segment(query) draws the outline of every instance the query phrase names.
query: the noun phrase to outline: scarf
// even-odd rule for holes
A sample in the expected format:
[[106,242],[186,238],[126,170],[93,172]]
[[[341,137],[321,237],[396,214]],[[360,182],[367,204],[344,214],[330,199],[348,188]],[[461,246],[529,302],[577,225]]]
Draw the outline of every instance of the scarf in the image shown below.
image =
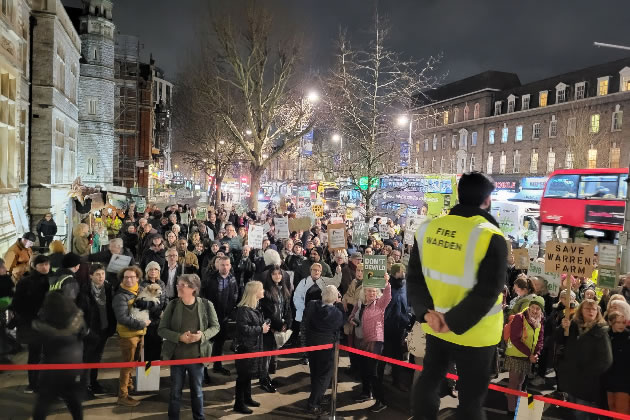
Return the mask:
[[98,305],[104,306],[106,303],[105,287],[103,286],[100,287],[96,286],[92,281],[91,285],[92,293]]
[[132,287],[128,287],[121,283],[120,286],[122,288],[132,293],[137,296],[139,288],[139,284],[137,283]]

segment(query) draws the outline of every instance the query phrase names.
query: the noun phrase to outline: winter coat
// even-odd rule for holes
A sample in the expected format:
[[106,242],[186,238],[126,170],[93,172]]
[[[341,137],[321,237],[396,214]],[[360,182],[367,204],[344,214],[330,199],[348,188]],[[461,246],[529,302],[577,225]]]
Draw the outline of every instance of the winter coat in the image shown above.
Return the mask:
[[280,332],[285,324],[287,329],[291,329],[292,319],[290,295],[281,299],[278,295],[283,292],[281,288],[276,295],[265,289],[265,296],[260,301],[260,307],[265,319],[269,319],[271,322],[271,328],[268,334],[273,334],[272,330]]
[[86,256],[90,254],[91,246],[89,240],[87,236],[83,236],[75,235],[72,240],[72,252],[80,256]]
[[134,233],[125,232],[120,236],[123,240],[124,247],[130,251],[134,257],[137,255],[137,251],[139,246],[140,238],[138,234]]
[[[251,308],[244,306],[239,306],[236,312],[236,330],[235,345],[237,354],[263,351],[262,350],[263,337],[262,328],[264,320],[263,315],[260,310]],[[257,376],[260,369],[260,358],[252,358],[250,359],[240,359],[235,361],[237,372],[241,375],[248,375]]]
[[77,306],[82,310],[86,326],[89,332],[85,340],[96,339],[103,336],[108,337],[113,335],[116,330],[116,318],[113,309],[113,296],[112,285],[106,280],[104,284],[105,292],[107,321],[108,325],[104,331],[101,327],[100,312],[95,298],[92,291],[91,281],[82,285],[80,292],[77,298]]
[[[165,291],[166,287],[163,281],[158,279],[154,282],[159,285],[163,293],[160,296],[160,304],[152,307],[149,311],[150,318],[151,322],[150,326],[156,328],[168,303]],[[149,280],[145,279],[140,284],[140,290],[148,286],[153,283]]]
[[76,274],[67,268],[62,268],[54,273],[51,277],[49,274],[49,284],[51,288],[59,281],[63,280],[60,289],[63,293],[65,295],[75,301],[80,291],[79,283],[76,278]]
[[131,317],[130,312],[131,307],[136,298],[137,295],[121,287],[119,287],[114,296],[112,305],[117,324],[116,329],[120,337],[127,338],[146,335],[146,328],[144,322],[138,320]]
[[144,272],[146,266],[149,262],[154,261],[158,263],[161,268],[161,272],[164,268],[166,263],[165,252],[164,248],[157,252],[150,248],[143,252],[141,260],[141,267]]
[[[392,298],[391,285],[389,282],[383,291],[382,296],[364,308],[360,321],[363,333],[363,340],[365,343],[374,342],[384,342],[384,317],[385,311]],[[361,303],[354,308],[349,318],[351,321],[355,316],[356,312],[361,310],[363,304]]]
[[14,281],[15,282],[19,281],[22,276],[28,271],[30,259],[33,253],[32,249],[24,247],[20,239],[18,239],[7,251],[4,258],[7,271],[12,274]]
[[184,256],[179,255],[178,259],[178,263],[186,267],[186,272],[198,273],[199,268],[199,264],[197,256],[193,253],[189,251],[185,251]]
[[362,289],[363,285],[362,284],[362,280],[353,279],[346,292],[342,298],[342,302],[353,307],[356,306],[359,300],[359,293]]
[[626,328],[623,332],[617,333],[609,331],[613,356],[613,362],[610,368],[604,375],[604,387],[607,392],[622,392],[630,394],[630,328]]
[[[183,302],[178,298],[171,301],[164,311],[161,321],[159,322],[158,335],[164,339],[161,356],[163,360],[171,360],[179,343],[179,336],[186,331],[181,331],[181,327],[183,312]],[[202,332],[202,337],[199,343],[200,357],[210,357],[212,353],[212,338],[219,333],[220,327],[215,310],[211,302],[200,297],[196,297],[200,329]]]
[[346,317],[342,305],[338,303],[331,305],[326,305],[319,301],[310,301],[304,313],[303,321],[300,328],[301,334],[305,334],[305,344],[309,346],[327,344],[333,343],[338,340],[340,330],[346,320]]
[[[107,271],[107,268],[113,255],[109,249],[104,250],[99,252],[88,256],[88,261],[101,263]],[[106,279],[111,283],[114,290],[117,289],[120,282],[117,276],[119,273],[115,273],[106,271]],[[129,266],[135,265],[136,263],[132,254],[128,249],[122,249],[122,255],[128,256],[132,257],[130,261]]]
[[386,309],[384,314],[385,338],[391,338],[399,342],[404,331],[410,322],[406,291],[406,286],[403,279],[399,281],[396,279],[390,279],[391,289],[391,300]]
[[170,293],[173,297],[177,297],[176,284],[177,278],[183,274],[185,274],[184,270],[182,266],[178,264],[176,269],[174,281],[170,285],[168,282],[169,276],[169,272],[168,265],[167,263],[161,272],[160,271],[161,280],[164,286],[163,291],[166,298],[166,288],[170,288],[169,295]]
[[339,291],[343,296],[348,289],[353,279],[355,278],[356,268],[351,262],[346,264],[342,264],[342,279],[339,287]]
[[62,267],[62,262],[64,255],[65,254],[60,252],[58,253],[52,253],[48,255],[50,262],[50,270],[51,272],[55,272]]
[[295,321],[301,322],[306,303],[306,295],[309,289],[315,284],[322,290],[329,285],[333,285],[337,288],[341,281],[341,273],[337,273],[333,278],[321,276],[317,281],[313,281],[310,275],[299,282],[294,292],[293,301],[296,311]]
[[12,301],[12,307],[16,316],[17,334],[18,340],[24,343],[29,342],[32,337],[32,321],[36,319],[39,311],[49,290],[49,283],[48,276],[33,270],[25,275],[17,284],[15,294]]
[[48,221],[44,218],[38,222],[36,229],[40,238],[45,238],[52,239],[57,232],[57,226],[55,222],[52,218]]
[[601,403],[603,374],[610,368],[613,362],[613,358],[610,340],[608,336],[608,327],[603,324],[596,324],[589,330],[580,335],[577,320],[572,320],[569,329],[569,336],[565,338],[562,327],[557,332],[556,337],[559,343],[565,345],[563,354],[559,361],[557,369],[559,386],[559,390],[566,392],[575,397],[590,402]]
[[229,316],[235,308],[238,301],[238,285],[234,276],[230,272],[227,287],[219,294],[219,284],[220,276],[219,272],[211,272],[202,280],[202,286],[200,296],[204,297],[212,302],[216,311],[220,323],[222,324],[227,321]]

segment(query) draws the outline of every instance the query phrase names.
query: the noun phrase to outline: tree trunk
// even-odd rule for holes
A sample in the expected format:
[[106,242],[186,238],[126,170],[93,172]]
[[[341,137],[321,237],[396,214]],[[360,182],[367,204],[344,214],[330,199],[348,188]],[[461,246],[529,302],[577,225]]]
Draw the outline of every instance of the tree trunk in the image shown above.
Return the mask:
[[215,197],[215,201],[214,203],[215,209],[218,209],[221,203],[221,190],[223,177],[215,177],[215,190],[216,192]]
[[250,167],[250,189],[249,206],[250,210],[258,211],[258,194],[260,189],[261,179],[264,172],[264,167],[254,166],[253,163]]

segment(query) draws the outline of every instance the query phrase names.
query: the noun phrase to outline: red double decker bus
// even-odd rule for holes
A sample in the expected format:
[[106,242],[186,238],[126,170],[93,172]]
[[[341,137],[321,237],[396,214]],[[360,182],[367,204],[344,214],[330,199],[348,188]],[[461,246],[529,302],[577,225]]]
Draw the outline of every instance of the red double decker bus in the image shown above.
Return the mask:
[[619,232],[623,230],[628,173],[628,169],[624,168],[602,169],[576,169],[558,170],[552,173],[547,181],[540,205],[540,219],[541,223],[539,241],[544,243],[554,238],[594,238],[601,242],[614,243],[618,238]]

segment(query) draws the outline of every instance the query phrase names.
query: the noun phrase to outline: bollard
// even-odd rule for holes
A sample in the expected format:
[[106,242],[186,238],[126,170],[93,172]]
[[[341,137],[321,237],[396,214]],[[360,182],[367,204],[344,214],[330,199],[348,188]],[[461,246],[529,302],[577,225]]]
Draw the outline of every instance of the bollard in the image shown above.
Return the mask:
[[344,420],[343,417],[336,416],[336,409],[337,389],[338,379],[339,357],[339,343],[336,341],[333,345],[333,374],[332,381],[331,404],[330,414],[327,419],[334,420]]

